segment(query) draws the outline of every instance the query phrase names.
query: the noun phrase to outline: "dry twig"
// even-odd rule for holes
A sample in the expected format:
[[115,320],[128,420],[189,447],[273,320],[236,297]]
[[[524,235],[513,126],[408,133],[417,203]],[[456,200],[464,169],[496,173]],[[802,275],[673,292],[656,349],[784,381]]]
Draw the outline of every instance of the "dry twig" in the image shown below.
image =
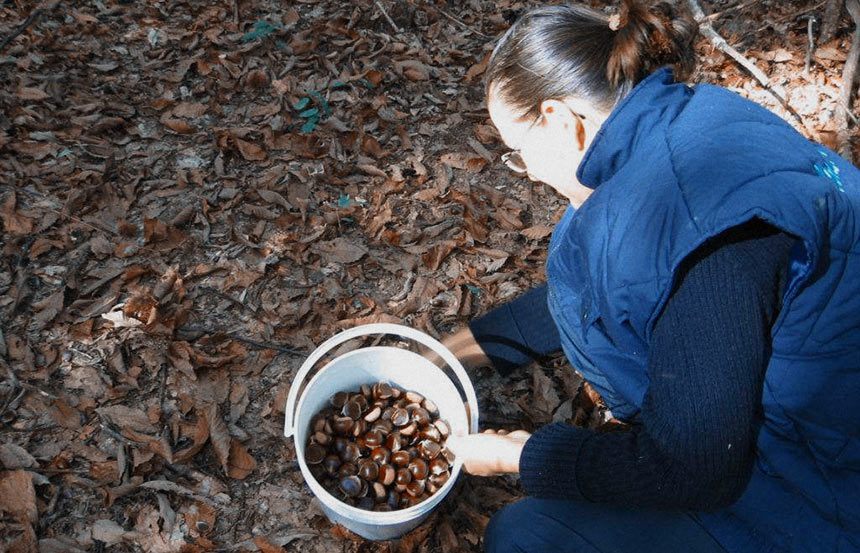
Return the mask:
[[719,12],[715,12],[705,17],[707,20],[712,21],[718,18],[723,16],[729,12],[734,11],[738,11],[756,3],[759,0],[750,0],[731,7]]
[[28,17],[7,37],[0,44],[0,51],[4,48],[13,40],[25,30],[45,11],[52,11],[60,1],[55,0],[46,5],[41,5],[34,9]]
[[742,67],[751,73],[764,89],[773,95],[779,102],[807,131],[813,137],[817,137],[818,133],[814,129],[810,129],[797,111],[788,102],[782,93],[770,86],[770,79],[758,66],[731,46],[712,26],[697,0],[687,0],[687,4],[699,25],[699,29],[711,42],[716,48],[736,61]]
[[464,22],[442,9],[441,8],[437,8],[438,11],[448,18],[457,23],[472,33],[485,38],[491,38],[490,36],[480,32],[471,27]]
[[855,28],[852,34],[851,47],[843,69],[841,93],[837,105],[837,137],[840,155],[853,163],[853,155],[850,137],[848,120],[852,104],[852,95],[857,67],[860,62],[860,0],[846,0],[845,5],[855,24]]
[[381,0],[375,0],[375,3],[389,24],[398,35],[401,31],[399,28],[391,18],[380,1]]
[[[750,60],[741,54],[728,43],[712,26],[697,0],[687,0],[688,5],[699,25],[701,31],[706,37],[710,39],[712,44],[718,49],[731,57],[754,76],[764,87],[769,89],[769,79],[765,73]],[[784,99],[780,98],[785,103]]]
[[814,43],[813,26],[816,20],[814,16],[808,18],[807,32],[808,36],[808,44],[805,61],[804,70],[804,75],[808,75],[811,68],[813,53],[815,47]]

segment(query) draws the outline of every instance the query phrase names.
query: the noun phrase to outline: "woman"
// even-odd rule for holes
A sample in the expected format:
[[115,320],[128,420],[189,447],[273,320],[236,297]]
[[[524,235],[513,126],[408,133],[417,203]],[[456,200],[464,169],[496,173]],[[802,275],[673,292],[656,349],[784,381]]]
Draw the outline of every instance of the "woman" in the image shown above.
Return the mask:
[[625,1],[619,14],[610,18],[586,8],[563,6],[541,8],[524,14],[497,44],[488,72],[487,109],[503,140],[514,152],[503,157],[508,165],[564,195],[571,205],[554,231],[547,258],[547,284],[473,322],[448,342],[466,362],[492,361],[502,371],[559,348],[606,400],[615,417],[631,422],[631,432],[605,434],[557,423],[534,432],[489,432],[449,439],[449,445],[474,475],[518,473],[528,497],[508,506],[490,522],[484,542],[487,551],[837,551],[860,550],[860,171],[826,148],[808,141],[770,112],[719,87],[675,83],[692,67],[695,25],[666,6]]

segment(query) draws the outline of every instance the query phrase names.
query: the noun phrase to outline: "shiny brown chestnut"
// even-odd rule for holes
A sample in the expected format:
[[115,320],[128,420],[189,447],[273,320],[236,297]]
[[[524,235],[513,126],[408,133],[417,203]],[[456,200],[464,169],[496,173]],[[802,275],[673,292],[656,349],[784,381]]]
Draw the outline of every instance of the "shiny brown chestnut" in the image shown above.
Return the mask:
[[370,458],[379,464],[384,465],[389,463],[391,459],[391,452],[386,448],[381,446],[377,446],[372,449],[370,453]]
[[339,480],[338,488],[348,497],[357,497],[361,495],[367,484],[363,482],[358,476],[353,475],[349,476],[343,477]]
[[409,463],[408,468],[414,479],[419,480],[423,480],[427,478],[429,472],[427,463],[424,459],[420,458],[414,458]]
[[389,464],[384,464],[379,467],[377,479],[381,483],[385,486],[391,485],[394,481],[396,477],[396,468]]
[[405,467],[409,464],[412,457],[407,450],[399,450],[391,453],[391,462],[395,465],[401,467]]
[[378,475],[378,467],[377,463],[370,459],[365,458],[360,460],[358,463],[358,476],[367,481],[373,481],[377,479]]
[[307,464],[312,465],[320,464],[326,456],[326,449],[322,445],[315,443],[310,443],[305,450],[305,460]]

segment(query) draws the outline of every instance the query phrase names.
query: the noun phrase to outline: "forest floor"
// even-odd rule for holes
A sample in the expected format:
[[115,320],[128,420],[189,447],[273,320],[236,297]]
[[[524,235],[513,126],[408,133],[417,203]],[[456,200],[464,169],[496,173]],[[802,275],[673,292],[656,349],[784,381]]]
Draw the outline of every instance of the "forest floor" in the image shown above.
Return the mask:
[[[37,3],[19,0],[0,2],[0,37],[9,37],[26,21],[26,28],[0,49],[0,461],[0,549],[12,552],[113,551],[479,552],[485,526],[494,512],[522,494],[516,477],[463,477],[425,523],[397,541],[368,542],[328,522],[299,473],[293,443],[283,437],[284,402],[292,379],[308,353],[328,337],[359,324],[394,321],[439,337],[543,281],[547,243],[566,202],[546,188],[510,174],[497,159],[504,149],[486,114],[482,76],[494,40],[532,0],[437,0],[263,0],[54,2],[27,22]],[[809,49],[808,18],[822,16],[824,1],[702,1],[717,30],[770,77],[769,91],[702,37],[697,81],[719,84],[772,109],[806,135],[835,148],[835,109],[852,26],[846,13],[833,40]],[[475,371],[482,428],[536,428],[554,419],[600,428],[612,425],[595,396],[562,358],[504,378],[488,370]]]

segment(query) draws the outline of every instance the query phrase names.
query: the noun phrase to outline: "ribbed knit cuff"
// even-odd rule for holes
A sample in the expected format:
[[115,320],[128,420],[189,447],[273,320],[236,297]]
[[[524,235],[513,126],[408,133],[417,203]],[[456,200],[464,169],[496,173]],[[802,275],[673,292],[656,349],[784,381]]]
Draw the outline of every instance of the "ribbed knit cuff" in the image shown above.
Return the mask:
[[539,429],[528,439],[522,451],[519,464],[521,482],[527,494],[534,497],[554,499],[585,499],[579,489],[576,479],[576,465],[581,447],[590,434],[588,430],[571,426],[563,423],[555,423]]

